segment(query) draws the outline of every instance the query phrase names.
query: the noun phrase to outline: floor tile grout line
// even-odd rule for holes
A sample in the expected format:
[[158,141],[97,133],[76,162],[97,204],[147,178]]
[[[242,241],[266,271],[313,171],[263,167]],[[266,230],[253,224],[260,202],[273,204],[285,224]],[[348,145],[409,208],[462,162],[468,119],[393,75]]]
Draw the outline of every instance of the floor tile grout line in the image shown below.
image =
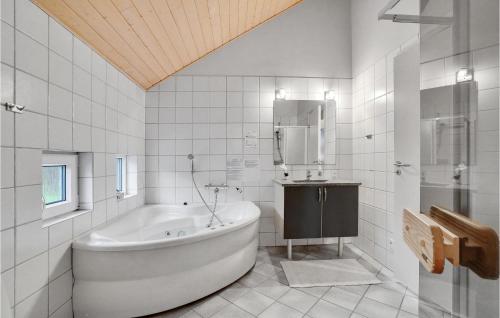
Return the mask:
[[360,298],[353,310],[352,312],[355,313],[356,311],[356,310],[361,302],[365,297],[365,296],[368,291],[369,287],[363,292],[363,293]]

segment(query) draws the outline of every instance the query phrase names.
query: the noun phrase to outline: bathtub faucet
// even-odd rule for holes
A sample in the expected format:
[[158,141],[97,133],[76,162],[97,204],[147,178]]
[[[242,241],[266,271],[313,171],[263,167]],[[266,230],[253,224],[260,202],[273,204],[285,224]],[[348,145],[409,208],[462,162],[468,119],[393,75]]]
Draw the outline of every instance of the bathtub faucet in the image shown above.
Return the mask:
[[210,183],[205,185],[205,188],[210,189],[214,189],[214,191],[218,191],[222,189],[223,190],[227,189],[230,187],[226,184],[214,184]]

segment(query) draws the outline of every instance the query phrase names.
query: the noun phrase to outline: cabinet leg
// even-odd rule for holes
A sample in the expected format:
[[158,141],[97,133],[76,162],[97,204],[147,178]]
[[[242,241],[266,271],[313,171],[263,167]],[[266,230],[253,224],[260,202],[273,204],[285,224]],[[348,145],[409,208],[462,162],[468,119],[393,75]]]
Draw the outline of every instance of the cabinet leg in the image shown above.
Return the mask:
[[287,249],[288,259],[291,260],[292,260],[292,241],[293,240],[289,239],[287,241]]
[[343,239],[342,237],[338,237],[338,256],[341,257],[342,257],[343,253]]

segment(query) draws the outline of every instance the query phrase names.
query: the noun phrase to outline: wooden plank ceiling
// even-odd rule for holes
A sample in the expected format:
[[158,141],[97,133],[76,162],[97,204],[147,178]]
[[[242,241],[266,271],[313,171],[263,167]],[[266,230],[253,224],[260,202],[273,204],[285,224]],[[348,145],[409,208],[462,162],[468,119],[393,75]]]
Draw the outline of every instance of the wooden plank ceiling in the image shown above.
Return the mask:
[[303,0],[31,0],[51,16],[63,24],[71,31],[102,55],[106,59],[125,73],[135,82],[145,89],[150,87],[260,24]]

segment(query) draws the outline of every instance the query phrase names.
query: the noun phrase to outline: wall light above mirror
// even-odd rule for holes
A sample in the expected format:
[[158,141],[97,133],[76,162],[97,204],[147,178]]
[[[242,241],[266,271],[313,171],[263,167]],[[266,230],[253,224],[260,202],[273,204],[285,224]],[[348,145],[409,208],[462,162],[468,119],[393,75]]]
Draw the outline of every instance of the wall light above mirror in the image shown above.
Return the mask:
[[280,89],[276,89],[275,94],[275,99],[278,100],[285,100],[286,98],[286,90],[282,88],[278,88]]
[[332,90],[328,90],[324,92],[324,99],[328,101],[329,100],[334,100],[335,98],[335,92]]

